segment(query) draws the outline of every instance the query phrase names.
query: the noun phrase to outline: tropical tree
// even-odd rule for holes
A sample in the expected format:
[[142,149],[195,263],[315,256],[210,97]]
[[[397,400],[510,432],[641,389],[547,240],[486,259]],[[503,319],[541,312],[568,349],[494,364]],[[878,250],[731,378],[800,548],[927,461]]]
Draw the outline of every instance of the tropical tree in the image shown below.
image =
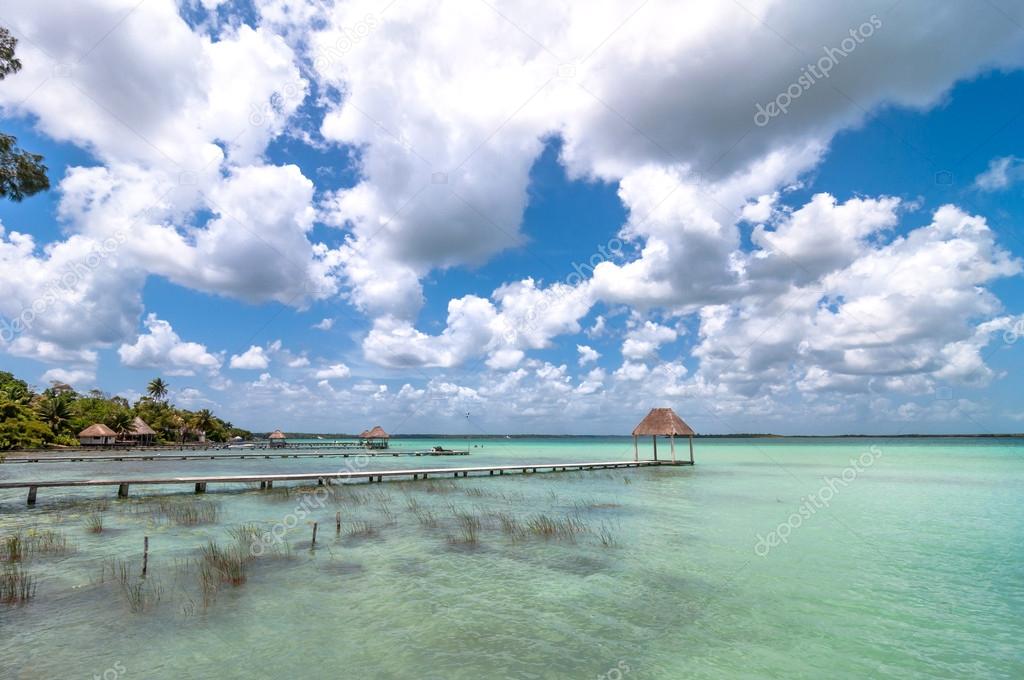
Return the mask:
[[60,434],[67,426],[72,416],[70,405],[67,399],[60,397],[51,397],[40,400],[36,406],[36,414],[41,421],[45,423],[50,427],[54,434]]
[[131,431],[134,418],[130,412],[125,410],[117,410],[107,419],[109,420],[105,423],[119,435],[123,435]]
[[196,430],[206,433],[210,432],[218,426],[216,419],[212,412],[208,409],[202,409],[193,414],[191,421],[191,427]]
[[[11,135],[0,133],[0,197],[8,197],[15,201],[20,201],[26,197],[47,189],[50,186],[42,156],[23,150],[17,146],[17,139]],[[6,28],[0,26],[0,81],[23,68],[21,62],[16,56],[15,51],[17,41]]]
[[157,377],[150,381],[147,387],[147,391],[152,398],[160,401],[164,400],[168,393],[168,384],[161,378]]

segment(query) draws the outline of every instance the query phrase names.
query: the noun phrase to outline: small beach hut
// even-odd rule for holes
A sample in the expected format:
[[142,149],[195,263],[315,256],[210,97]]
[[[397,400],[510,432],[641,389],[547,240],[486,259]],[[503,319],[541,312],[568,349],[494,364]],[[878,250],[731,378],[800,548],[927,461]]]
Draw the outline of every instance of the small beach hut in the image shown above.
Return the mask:
[[133,420],[130,428],[126,434],[125,438],[133,443],[144,445],[152,444],[157,433],[144,421],[140,417],[136,416]]
[[657,460],[657,436],[666,436],[670,437],[672,461],[676,463],[674,440],[676,436],[688,436],[689,442],[690,464],[693,464],[693,446],[692,439],[695,432],[670,408],[653,408],[649,413],[634,429],[632,433],[634,440],[634,459],[639,461],[638,452],[638,437],[650,435],[652,439],[654,460]]
[[388,448],[390,435],[378,425],[376,425],[365,433],[368,444],[371,448],[380,448],[384,449]]
[[109,427],[101,423],[97,423],[88,427],[79,433],[78,437],[81,445],[85,446],[94,445],[113,445],[116,440],[116,433]]
[[279,428],[269,435],[269,444],[271,448],[283,448],[287,444],[285,435]]

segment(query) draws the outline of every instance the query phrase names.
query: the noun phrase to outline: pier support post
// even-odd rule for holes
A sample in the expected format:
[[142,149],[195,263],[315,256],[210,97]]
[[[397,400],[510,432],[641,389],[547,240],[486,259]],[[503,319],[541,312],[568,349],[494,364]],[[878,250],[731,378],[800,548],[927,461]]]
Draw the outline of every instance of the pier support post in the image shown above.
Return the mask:
[[142,577],[147,577],[148,565],[149,539],[150,537],[146,536],[144,538],[144,549],[142,571]]
[[315,547],[318,527],[318,523],[314,522],[313,524],[312,537],[311,545],[311,549]]
[[692,466],[694,464],[693,449],[693,438],[691,435],[689,438],[689,451],[690,457],[689,461]]
[[27,501],[27,505],[31,506],[35,504],[36,502],[37,491],[38,487],[33,486],[29,488]]
[[652,435],[653,453],[653,459],[657,461],[657,438],[656,440],[657,435]]
[[271,480],[267,480],[266,483],[266,487],[268,490],[273,488],[273,481]]
[[123,484],[119,484],[118,491],[118,497],[123,498],[127,498],[128,494],[129,484],[125,483],[121,483]]
[[676,457],[674,445],[674,434],[670,436],[671,456],[673,464],[676,463]]
[[201,494],[206,492],[207,484],[202,482],[197,482],[195,485],[195,494]]

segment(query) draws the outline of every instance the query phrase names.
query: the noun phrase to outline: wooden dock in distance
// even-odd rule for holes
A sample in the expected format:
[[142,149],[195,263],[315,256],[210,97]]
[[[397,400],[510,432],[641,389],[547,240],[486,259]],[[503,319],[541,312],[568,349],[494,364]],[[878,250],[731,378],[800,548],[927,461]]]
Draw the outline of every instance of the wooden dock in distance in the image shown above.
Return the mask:
[[207,454],[185,453],[123,454],[58,456],[8,456],[1,464],[19,464],[54,462],[94,462],[212,460],[258,459],[326,458],[423,456],[460,456],[469,455],[469,450],[448,450],[439,452],[431,450],[403,451],[388,450],[362,451],[349,450],[334,452],[302,453],[256,453],[251,449],[246,449],[247,453],[236,450],[230,453]]
[[385,479],[404,479],[416,480],[449,475],[453,477],[486,476],[536,473],[540,471],[556,472],[600,470],[649,467],[693,465],[688,461],[673,462],[656,460],[577,463],[535,463],[495,466],[439,468],[413,468],[397,470],[342,471],[323,473],[308,473],[178,477],[170,478],[118,478],[94,480],[72,480],[0,482],[0,489],[28,489],[28,505],[35,505],[39,488],[93,487],[116,486],[118,497],[127,497],[131,485],[183,485],[194,486],[195,493],[205,493],[209,484],[260,483],[260,488],[272,488],[274,482],[317,482],[319,486],[334,480],[354,480],[365,479],[368,483],[381,482]]

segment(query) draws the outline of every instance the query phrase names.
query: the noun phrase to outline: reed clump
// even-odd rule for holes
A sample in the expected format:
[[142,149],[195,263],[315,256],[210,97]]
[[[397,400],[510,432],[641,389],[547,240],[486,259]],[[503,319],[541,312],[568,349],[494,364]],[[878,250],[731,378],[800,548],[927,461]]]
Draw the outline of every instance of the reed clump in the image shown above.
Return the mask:
[[0,560],[10,562],[20,562],[30,557],[38,555],[59,555],[71,553],[74,549],[63,533],[51,530],[31,530],[27,533],[17,532],[4,537],[0,542]]
[[241,545],[235,545],[223,547],[214,541],[211,541],[201,549],[201,560],[200,564],[201,578],[204,584],[204,591],[209,584],[216,586],[224,582],[236,587],[246,583],[248,562],[252,559],[250,552],[244,550]]
[[86,521],[86,528],[88,532],[98,534],[103,532],[103,518],[101,514],[97,512],[87,514]]
[[540,514],[528,518],[525,523],[525,528],[528,533],[546,539],[554,539],[575,540],[576,536],[588,532],[589,528],[585,521],[575,516],[570,516],[559,519],[545,514]]
[[474,545],[479,544],[479,534],[482,524],[480,515],[458,510],[454,515],[456,522],[456,534],[448,534],[448,542],[453,544]]
[[213,523],[217,521],[220,515],[220,506],[213,501],[192,499],[182,500],[167,498],[156,498],[138,502],[132,506],[130,512],[149,515],[155,519],[185,526],[193,526]]
[[17,564],[10,564],[4,566],[0,574],[0,604],[17,605],[26,603],[35,596],[36,588],[35,578]]
[[364,520],[355,520],[349,523],[346,533],[347,537],[360,538],[368,538],[377,536],[379,532],[375,526]]
[[424,508],[413,511],[420,525],[426,528],[435,528],[439,526],[439,521],[436,515],[433,511]]

